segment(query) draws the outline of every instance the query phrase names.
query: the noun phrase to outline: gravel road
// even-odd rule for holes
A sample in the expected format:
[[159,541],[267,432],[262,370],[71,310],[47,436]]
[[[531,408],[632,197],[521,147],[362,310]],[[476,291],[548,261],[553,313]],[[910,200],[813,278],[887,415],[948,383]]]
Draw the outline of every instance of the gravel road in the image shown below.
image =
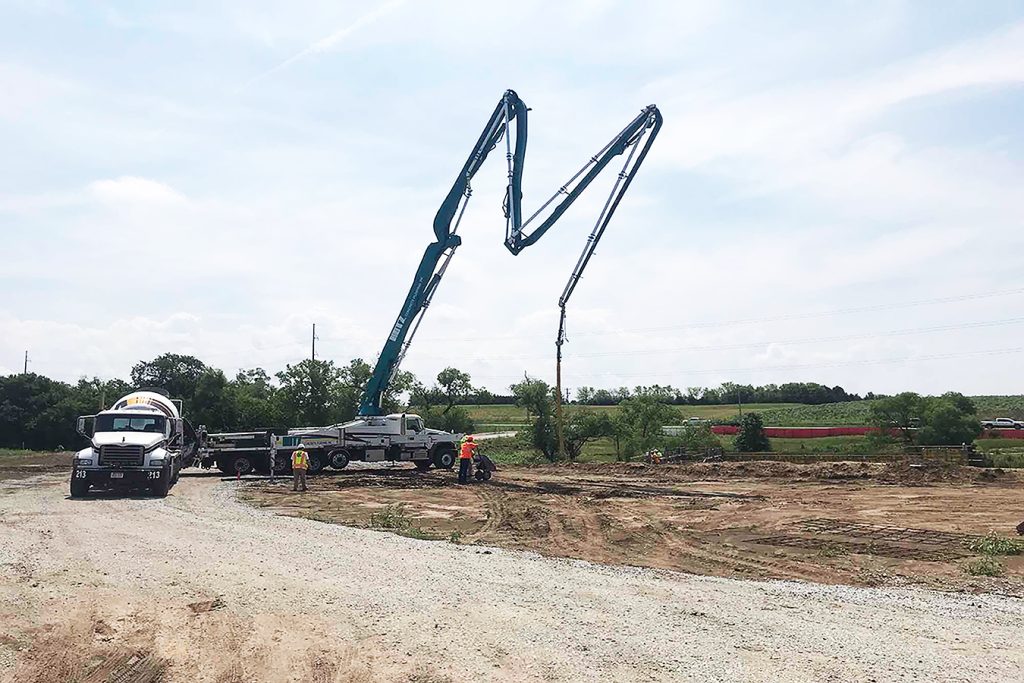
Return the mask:
[[1024,672],[1024,601],[1002,596],[946,594],[915,590],[878,590],[786,582],[747,582],[544,558],[528,553],[424,541],[273,515],[235,501],[235,484],[215,477],[185,477],[165,500],[134,498],[66,499],[66,479],[51,476],[0,484],[0,636],[0,682],[76,680],[68,674],[104,657],[141,657],[167,681],[523,681],[740,681],[1020,681]]

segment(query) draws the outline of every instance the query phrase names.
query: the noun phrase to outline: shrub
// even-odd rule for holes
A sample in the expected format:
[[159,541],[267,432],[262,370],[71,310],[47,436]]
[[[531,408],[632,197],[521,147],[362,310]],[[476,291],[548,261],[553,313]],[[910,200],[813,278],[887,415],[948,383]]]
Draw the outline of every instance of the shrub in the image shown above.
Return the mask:
[[986,555],[994,556],[997,555],[1019,555],[1024,553],[1024,542],[999,536],[993,532],[991,532],[985,536],[970,543],[969,548],[974,551]]
[[992,557],[984,557],[977,560],[969,562],[964,566],[964,570],[969,574],[973,576],[988,576],[995,577],[1002,576],[1005,570],[1002,564],[997,560]]
[[744,452],[759,452],[771,450],[770,442],[765,434],[762,420],[758,413],[748,413],[742,418],[739,430],[734,443],[737,451]]

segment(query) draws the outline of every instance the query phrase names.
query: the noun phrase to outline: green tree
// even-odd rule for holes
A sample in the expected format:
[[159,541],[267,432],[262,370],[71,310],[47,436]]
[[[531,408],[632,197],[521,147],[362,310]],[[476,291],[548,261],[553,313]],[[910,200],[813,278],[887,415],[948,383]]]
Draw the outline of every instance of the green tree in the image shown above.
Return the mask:
[[426,427],[458,433],[469,434],[473,433],[476,429],[475,423],[470,416],[468,411],[460,406],[455,406],[454,408],[446,412],[437,407],[416,408],[416,412],[423,418]]
[[762,452],[771,450],[770,442],[765,434],[761,416],[757,413],[746,413],[741,420],[738,433],[735,439],[735,447],[738,452]]
[[629,430],[628,436],[634,439],[639,450],[647,450],[663,440],[662,429],[665,425],[680,421],[681,417],[677,409],[664,403],[665,393],[658,388],[646,388],[638,387],[632,397],[623,400],[619,405],[624,424]]
[[276,394],[277,390],[266,371],[260,368],[239,371],[231,384],[230,389],[237,421],[233,429],[245,430],[266,429],[277,427],[282,428],[288,426],[280,416]]
[[586,444],[597,439],[612,436],[615,428],[609,415],[605,412],[600,412],[584,409],[570,411],[565,420],[564,436],[566,453],[570,460],[576,461]]
[[192,356],[169,353],[165,353],[150,361],[142,361],[133,366],[130,373],[132,385],[137,389],[156,388],[166,390],[172,399],[181,399],[185,404],[186,410],[190,408],[189,403],[194,395],[200,377],[210,370],[201,360]]
[[35,449],[70,448],[78,442],[75,431],[76,406],[71,386],[34,373],[0,377],[0,445],[9,447]]
[[522,381],[510,387],[516,400],[516,405],[526,408],[528,417],[533,416],[533,421],[528,431],[531,443],[536,448],[550,461],[554,461],[557,457],[557,441],[555,424],[552,416],[554,399],[551,387],[545,381],[524,376]]
[[229,384],[222,370],[210,369],[198,378],[194,394],[191,401],[191,414],[185,416],[194,425],[205,425],[209,431],[225,431],[239,428],[237,406],[233,392],[229,390]]
[[676,439],[679,446],[689,453],[704,453],[721,449],[721,443],[717,436],[713,433],[710,423],[695,425],[687,425]]
[[293,365],[286,365],[286,369],[276,374],[281,388],[277,391],[278,405],[282,416],[289,425],[294,426],[304,425],[315,426],[328,425],[340,420],[334,419],[350,409],[344,393],[343,371],[336,367],[332,361],[322,361],[307,359]]
[[959,445],[963,443],[972,443],[982,431],[973,402],[959,394],[948,393],[940,397],[930,398],[926,400],[918,433],[918,443],[922,445]]
[[409,393],[409,408],[415,408],[424,419],[427,427],[460,433],[471,433],[476,430],[474,422],[470,417],[468,411],[456,404],[467,401],[474,391],[469,374],[448,366],[436,376],[437,383],[429,389],[415,381]]
[[919,426],[924,412],[925,402],[920,395],[913,392],[904,392],[891,397],[875,400],[870,407],[869,416],[869,422],[885,435],[894,429],[898,430],[905,443],[912,443],[914,439],[914,429]]
[[72,394],[77,413],[83,415],[95,413],[110,407],[116,400],[132,392],[132,386],[120,379],[103,380],[99,378],[86,379],[82,377],[73,388]]
[[[399,370],[395,373],[382,398],[382,409],[385,414],[400,412],[407,402],[403,398],[404,395],[408,394],[417,383],[415,375],[408,371]],[[363,387],[365,390],[365,381]],[[359,393],[362,394],[362,388]]]
[[[336,376],[338,383],[335,404],[337,417],[336,422],[351,420],[357,413],[362,394],[373,372],[372,367],[361,358],[357,358],[350,361],[348,365],[338,369]],[[384,412],[391,412],[385,409]]]
[[473,391],[470,375],[453,367],[447,367],[437,375],[437,383],[446,401],[446,405],[443,412],[448,413],[456,404],[464,401]]

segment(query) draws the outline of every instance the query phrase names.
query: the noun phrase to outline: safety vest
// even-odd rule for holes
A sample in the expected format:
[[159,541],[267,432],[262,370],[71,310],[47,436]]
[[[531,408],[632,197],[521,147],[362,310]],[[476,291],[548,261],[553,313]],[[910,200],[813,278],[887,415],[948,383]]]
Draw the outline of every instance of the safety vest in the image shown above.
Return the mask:
[[302,450],[297,450],[292,452],[292,469],[308,469],[309,465],[308,454]]
[[472,458],[473,454],[477,447],[477,444],[473,442],[463,442],[461,446],[460,455],[460,459],[468,459]]

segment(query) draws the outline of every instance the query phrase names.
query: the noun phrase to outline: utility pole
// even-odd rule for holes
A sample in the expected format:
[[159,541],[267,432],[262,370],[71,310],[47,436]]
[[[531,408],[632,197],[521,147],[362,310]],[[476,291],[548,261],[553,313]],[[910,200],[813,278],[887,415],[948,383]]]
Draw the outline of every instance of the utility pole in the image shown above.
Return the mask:
[[316,360],[315,349],[315,343],[317,339],[316,332],[316,325],[317,324],[313,323],[312,328],[312,347],[311,358],[314,362]]
[[27,374],[27,368],[29,360],[29,357],[28,350],[25,351],[24,360],[24,365],[23,374]]

